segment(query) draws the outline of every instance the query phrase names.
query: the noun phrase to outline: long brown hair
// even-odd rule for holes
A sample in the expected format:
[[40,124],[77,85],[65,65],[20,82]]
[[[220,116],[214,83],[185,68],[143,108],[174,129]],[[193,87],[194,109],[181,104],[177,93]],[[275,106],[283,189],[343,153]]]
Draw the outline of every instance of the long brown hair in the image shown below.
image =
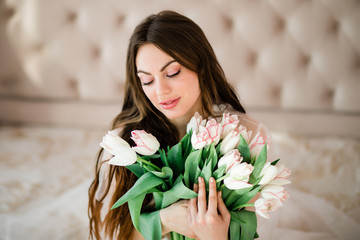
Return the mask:
[[[112,128],[122,128],[120,136],[131,144],[130,137],[132,130],[141,129],[153,134],[159,141],[162,148],[175,145],[179,140],[178,130],[163,114],[154,107],[144,93],[139,79],[137,75],[136,58],[138,49],[146,43],[152,43],[172,57],[183,66],[197,73],[200,87],[203,106],[202,112],[210,116],[214,115],[212,105],[219,103],[228,103],[237,111],[245,113],[244,109],[240,103],[232,87],[228,82],[211,46],[200,27],[187,17],[171,11],[163,11],[157,14],[152,14],[142,21],[135,29],[130,39],[127,53],[126,72],[126,80],[124,101],[121,113],[113,121]],[[89,205],[88,210],[90,221],[90,237],[100,239],[100,233],[102,228],[108,238],[128,239],[133,229],[128,208],[126,204],[116,209],[109,211],[102,222],[100,215],[103,200],[109,192],[111,182],[115,182],[115,191],[111,199],[111,205],[132,187],[137,178],[131,172],[124,167],[110,166],[107,179],[107,188],[101,199],[96,199],[95,194],[99,186],[99,174],[101,166],[104,162],[100,161],[102,154],[101,150],[98,155],[94,179],[89,189]]]

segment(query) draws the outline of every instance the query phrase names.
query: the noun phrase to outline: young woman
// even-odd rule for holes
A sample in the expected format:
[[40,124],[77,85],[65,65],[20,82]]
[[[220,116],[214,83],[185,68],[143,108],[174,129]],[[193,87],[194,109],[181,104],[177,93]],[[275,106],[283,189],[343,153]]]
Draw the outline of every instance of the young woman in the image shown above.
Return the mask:
[[[165,11],[151,15],[138,25],[131,36],[127,54],[125,98],[121,113],[114,119],[112,128],[116,130],[120,136],[131,144],[130,137],[130,131],[137,129],[142,129],[154,135],[159,141],[162,148],[175,145],[186,134],[186,126],[195,112],[199,112],[204,118],[221,116],[224,111],[239,115],[240,123],[255,133],[260,131],[262,135],[266,136],[265,128],[247,116],[233,89],[227,81],[213,50],[203,32],[193,21],[177,13],[169,11]],[[100,151],[98,156],[95,178],[89,189],[90,237],[98,239],[142,239],[141,235],[133,228],[129,212],[126,204],[116,209],[109,211],[110,207],[126,192],[130,189],[136,180],[135,176],[124,167],[113,166],[106,163],[108,157]],[[203,178],[199,178],[198,185],[194,185],[194,190],[198,192],[198,198],[180,201],[160,211],[161,222],[164,235],[172,231],[177,232],[189,237],[199,239],[227,239],[230,215],[221,198],[221,193],[217,193],[214,181],[210,180],[209,199],[207,203]],[[152,201],[149,196],[144,204],[148,204]]]

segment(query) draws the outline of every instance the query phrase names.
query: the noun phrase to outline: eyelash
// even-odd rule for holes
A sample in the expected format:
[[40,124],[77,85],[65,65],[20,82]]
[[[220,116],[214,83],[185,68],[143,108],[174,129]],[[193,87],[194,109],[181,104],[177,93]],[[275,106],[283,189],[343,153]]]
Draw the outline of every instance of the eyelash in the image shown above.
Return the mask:
[[171,78],[177,76],[180,72],[180,68],[177,72],[171,75],[166,75],[166,77]]
[[[166,75],[167,78],[172,78],[176,76],[180,73],[181,70],[179,69],[177,72],[171,75]],[[150,85],[153,81],[152,79],[152,81],[144,83],[142,83],[142,86],[146,86]]]
[[150,85],[153,81],[152,79],[152,81],[144,83],[142,83],[142,86],[146,86]]

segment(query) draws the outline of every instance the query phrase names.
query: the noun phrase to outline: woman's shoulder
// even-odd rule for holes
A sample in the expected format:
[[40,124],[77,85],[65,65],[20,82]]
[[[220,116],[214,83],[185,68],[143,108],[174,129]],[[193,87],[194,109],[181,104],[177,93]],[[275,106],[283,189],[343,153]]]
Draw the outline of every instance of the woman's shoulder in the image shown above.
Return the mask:
[[249,115],[249,114],[241,112],[236,110],[229,104],[215,104],[217,105],[213,105],[213,110],[216,115],[221,116],[225,113],[225,114],[236,115],[239,121],[239,125],[240,125],[244,126],[247,130],[252,132],[252,137],[253,137],[258,133],[259,133],[264,137],[269,140],[271,139],[271,135],[269,131],[264,124],[258,121]]

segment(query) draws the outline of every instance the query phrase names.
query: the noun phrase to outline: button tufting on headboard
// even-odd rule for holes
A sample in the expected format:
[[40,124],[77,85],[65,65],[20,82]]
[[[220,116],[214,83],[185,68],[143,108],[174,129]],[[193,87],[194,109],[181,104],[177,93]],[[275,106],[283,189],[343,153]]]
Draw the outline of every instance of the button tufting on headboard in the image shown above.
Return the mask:
[[[316,0],[300,1],[296,0],[282,1],[222,0],[174,1],[144,0],[135,1],[87,0],[28,0],[24,1],[2,1],[0,43],[1,56],[0,93],[14,99],[21,97],[36,100],[38,96],[52,101],[65,100],[89,101],[95,104],[110,103],[114,105],[121,105],[125,78],[126,49],[130,35],[136,25],[147,15],[168,9],[177,11],[188,16],[198,23],[208,37],[229,80],[239,93],[241,99],[250,111],[285,112],[296,112],[338,114],[349,113],[355,116],[360,116],[360,1],[352,0],[339,1],[335,0],[320,1]],[[18,77],[20,80],[7,80],[9,75]],[[16,64],[10,64],[11,57],[16,59]],[[19,66],[18,73],[14,74],[14,66]],[[12,91],[7,91],[11,85]],[[108,116],[116,114],[111,112]]]

